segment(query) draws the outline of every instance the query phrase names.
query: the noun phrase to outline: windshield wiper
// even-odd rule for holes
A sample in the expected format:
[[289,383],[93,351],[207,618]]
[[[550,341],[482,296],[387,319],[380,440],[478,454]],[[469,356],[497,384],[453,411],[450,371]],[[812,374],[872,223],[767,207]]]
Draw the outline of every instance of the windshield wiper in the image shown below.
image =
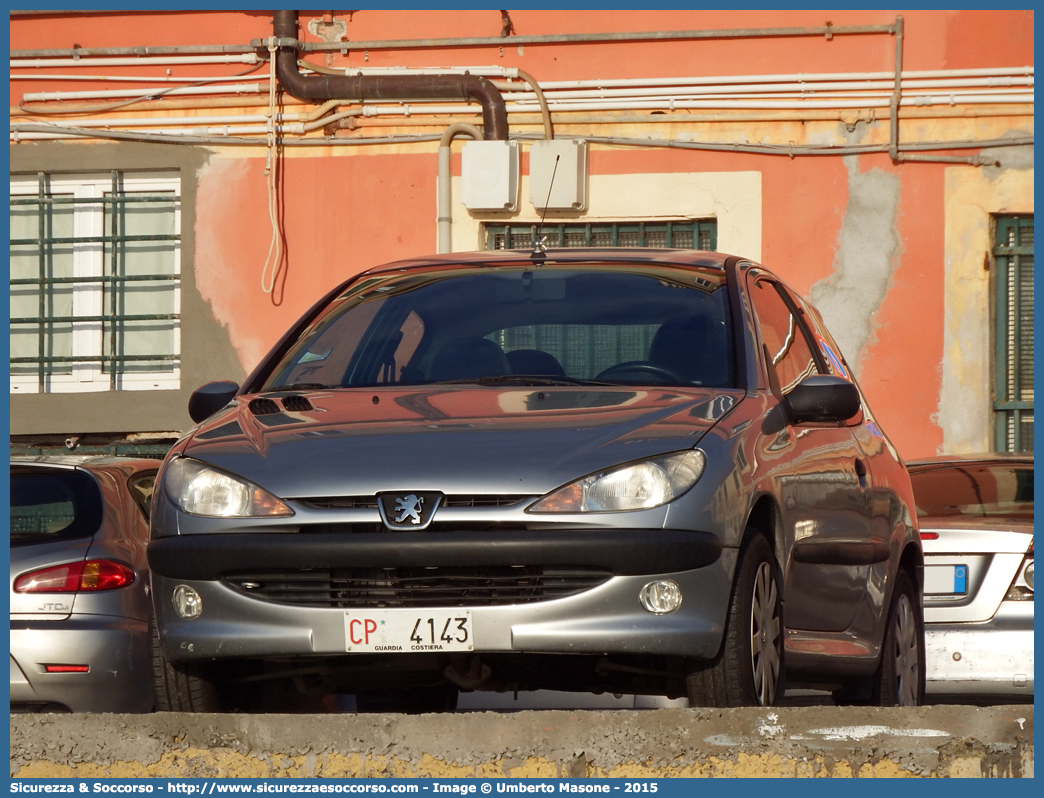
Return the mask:
[[450,384],[472,384],[487,385],[508,384],[531,385],[569,385],[592,386],[604,386],[615,385],[615,383],[575,378],[566,376],[548,375],[526,375],[510,374],[504,375],[455,379],[437,381],[429,384],[441,385]]

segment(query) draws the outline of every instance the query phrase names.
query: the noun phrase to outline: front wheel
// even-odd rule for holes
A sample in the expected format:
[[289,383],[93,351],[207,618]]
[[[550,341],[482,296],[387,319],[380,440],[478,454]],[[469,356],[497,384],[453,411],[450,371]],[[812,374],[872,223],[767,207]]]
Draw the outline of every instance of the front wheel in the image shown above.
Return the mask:
[[202,667],[194,664],[174,663],[167,660],[161,648],[156,620],[154,616],[150,620],[150,637],[152,680],[156,710],[182,712],[222,712],[223,708],[218,688]]
[[687,676],[687,691],[691,705],[716,707],[773,706],[782,692],[783,660],[782,607],[776,559],[766,538],[758,530],[748,529],[741,552],[727,618],[722,647],[714,661],[698,664]]
[[922,611],[918,593],[910,576],[906,571],[898,571],[890,606],[882,649],[881,662],[873,679],[872,692],[872,704],[880,706],[919,706],[923,701],[925,689],[925,649]]

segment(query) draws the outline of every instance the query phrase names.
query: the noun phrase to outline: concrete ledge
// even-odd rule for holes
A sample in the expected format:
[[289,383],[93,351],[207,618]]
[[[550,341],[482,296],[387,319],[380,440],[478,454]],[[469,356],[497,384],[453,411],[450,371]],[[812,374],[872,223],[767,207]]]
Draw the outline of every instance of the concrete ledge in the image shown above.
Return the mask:
[[775,709],[607,711],[548,711],[460,713],[411,717],[396,715],[200,715],[169,713],[149,715],[11,715],[11,774],[15,777],[333,777],[544,777],[908,777],[1033,777],[1033,705],[995,707],[939,706],[917,708],[815,707]]

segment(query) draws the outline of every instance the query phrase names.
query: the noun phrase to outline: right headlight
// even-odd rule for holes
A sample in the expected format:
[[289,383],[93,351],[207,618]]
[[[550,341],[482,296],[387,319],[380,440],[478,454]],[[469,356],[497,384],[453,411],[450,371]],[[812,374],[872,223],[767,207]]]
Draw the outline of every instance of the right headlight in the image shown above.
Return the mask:
[[164,470],[163,482],[168,496],[183,510],[189,514],[208,517],[240,518],[245,517],[282,517],[295,515],[293,510],[271,493],[248,481],[217,470],[190,458],[179,457],[168,463]]
[[696,483],[705,468],[706,458],[700,450],[688,450],[628,464],[582,478],[549,494],[528,509],[528,513],[576,513],[629,511],[653,508],[669,502],[685,493]]

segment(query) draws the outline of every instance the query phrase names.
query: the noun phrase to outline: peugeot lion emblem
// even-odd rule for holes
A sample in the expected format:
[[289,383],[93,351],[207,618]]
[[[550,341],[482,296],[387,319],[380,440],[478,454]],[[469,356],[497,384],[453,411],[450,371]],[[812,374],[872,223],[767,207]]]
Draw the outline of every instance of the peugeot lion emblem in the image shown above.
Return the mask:
[[420,531],[428,527],[443,497],[440,492],[393,492],[378,494],[378,507],[382,521],[388,529]]

